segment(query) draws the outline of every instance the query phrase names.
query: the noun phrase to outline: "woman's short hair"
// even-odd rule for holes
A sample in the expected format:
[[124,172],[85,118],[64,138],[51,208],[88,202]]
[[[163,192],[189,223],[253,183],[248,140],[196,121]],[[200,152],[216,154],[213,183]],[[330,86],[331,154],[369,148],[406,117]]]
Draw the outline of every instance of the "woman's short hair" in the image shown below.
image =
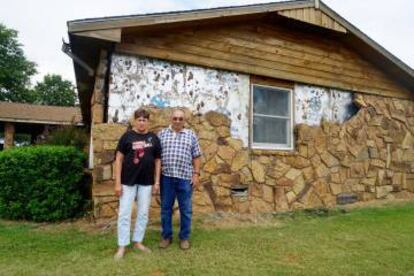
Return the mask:
[[151,118],[150,117],[150,113],[146,110],[142,108],[137,109],[134,113],[134,119],[137,119],[141,117],[147,119]]

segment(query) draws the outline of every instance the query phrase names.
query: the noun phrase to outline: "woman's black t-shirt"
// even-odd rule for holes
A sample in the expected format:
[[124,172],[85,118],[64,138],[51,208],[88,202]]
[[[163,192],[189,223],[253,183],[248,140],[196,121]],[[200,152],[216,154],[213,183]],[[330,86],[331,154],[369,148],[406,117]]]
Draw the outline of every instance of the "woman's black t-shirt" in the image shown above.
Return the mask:
[[123,154],[124,154],[124,159],[122,164],[121,181],[122,184],[131,186],[136,184],[145,185],[153,185],[154,181],[155,159],[159,159],[161,155],[161,146],[158,138],[154,133],[150,132],[145,134],[141,134],[133,130],[129,130],[121,137],[118,143],[117,150]]

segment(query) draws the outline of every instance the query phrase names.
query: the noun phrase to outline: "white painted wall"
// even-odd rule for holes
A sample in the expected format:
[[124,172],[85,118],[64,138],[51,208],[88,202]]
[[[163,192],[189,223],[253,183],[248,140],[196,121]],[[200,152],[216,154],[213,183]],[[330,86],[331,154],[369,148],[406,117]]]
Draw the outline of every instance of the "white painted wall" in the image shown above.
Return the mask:
[[322,118],[326,119],[328,121],[342,123],[349,119],[355,111],[353,108],[353,93],[339,90],[320,87],[297,84],[295,86],[295,123],[297,124],[320,125]]
[[178,63],[174,63],[160,60],[141,57],[114,54],[112,58],[111,71],[111,78],[109,90],[108,122],[126,122],[137,108],[144,105],[153,105],[159,107],[174,107],[179,106],[188,108],[194,112],[203,114],[209,111],[217,111],[231,118],[231,132],[232,136],[243,140],[246,147],[248,143],[248,123],[249,85],[249,76],[232,72],[210,69]]
[[[151,105],[159,107],[174,107],[179,106],[188,108],[194,112],[203,114],[209,111],[217,111],[231,118],[231,136],[243,140],[244,146],[248,146],[249,126],[249,109],[250,87],[249,76],[233,72],[218,70],[142,57],[114,54],[112,58],[109,92],[108,122],[127,122],[137,108],[146,105]],[[296,84],[294,90],[295,124],[320,125],[321,119],[342,123],[352,116],[352,93],[328,88]]]

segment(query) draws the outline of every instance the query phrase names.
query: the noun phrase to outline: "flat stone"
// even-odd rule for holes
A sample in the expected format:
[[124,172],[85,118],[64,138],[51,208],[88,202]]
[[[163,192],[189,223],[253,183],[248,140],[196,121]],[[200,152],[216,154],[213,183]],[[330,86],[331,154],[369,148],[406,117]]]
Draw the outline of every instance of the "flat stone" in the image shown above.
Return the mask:
[[281,177],[285,175],[290,169],[291,167],[288,165],[279,160],[278,160],[273,168],[273,169],[270,170],[269,173],[270,176],[276,178],[276,179]]
[[227,138],[226,140],[229,146],[231,147],[237,152],[241,150],[242,150],[243,146],[243,142],[239,139],[231,138]]
[[339,165],[339,163],[337,159],[331,154],[329,152],[325,152],[321,154],[321,158],[322,162],[324,162],[326,166],[330,168],[331,167]]
[[209,160],[216,155],[218,148],[217,144],[210,142],[209,141],[208,145],[202,148],[203,156],[207,159],[205,160]]
[[291,180],[294,180],[302,174],[302,171],[300,170],[294,169],[296,168],[291,168],[285,175],[285,177]]
[[258,159],[258,160],[261,164],[266,165],[270,164],[272,160],[267,156],[260,156]]
[[294,182],[294,181],[285,177],[282,177],[276,180],[276,186],[283,186],[288,187],[293,186]]
[[223,159],[224,161],[231,162],[233,159],[236,153],[234,149],[232,147],[228,146],[219,146],[217,153],[219,157]]
[[293,167],[297,169],[302,169],[307,167],[311,165],[309,160],[301,156],[295,156],[290,164]]
[[94,156],[94,163],[95,165],[106,164],[114,162],[115,158],[115,152],[113,151],[106,151],[99,153],[95,153]]
[[224,126],[220,126],[215,129],[219,137],[227,138],[228,137],[232,134],[230,134],[230,129],[228,127]]
[[309,181],[314,180],[315,176],[315,175],[314,171],[312,167],[307,167],[309,168],[306,168],[302,170],[303,172],[304,177],[306,182],[311,182]]
[[322,178],[328,176],[329,174],[329,170],[324,164],[320,164],[315,170],[316,175],[318,178]]
[[301,154],[299,155],[305,158],[308,158],[308,149],[307,145],[299,145],[297,151],[298,149],[298,153]]
[[212,111],[208,111],[204,116],[207,121],[213,126],[217,127],[221,126],[225,126],[229,127],[230,125],[230,119],[226,116],[220,113]]
[[413,147],[414,143],[414,139],[410,132],[407,131],[401,144],[402,149],[408,149]]
[[280,187],[276,187],[274,191],[275,195],[274,198],[276,211],[287,211],[289,208],[288,202],[285,193],[284,188]]
[[375,167],[380,168],[385,168],[385,162],[381,160],[377,159],[373,159],[370,164]]
[[381,198],[385,198],[393,189],[393,187],[389,185],[385,185],[387,186],[377,186],[376,189],[376,197],[377,199]]
[[263,200],[267,201],[268,202],[274,202],[274,191],[273,187],[267,185],[263,185],[262,190],[263,194],[262,196]]
[[296,194],[292,191],[288,191],[290,192],[286,193],[286,197],[289,204],[292,204],[296,199]]
[[268,202],[260,198],[252,198],[250,202],[250,212],[255,213],[268,213],[274,211],[274,202]]
[[233,159],[231,167],[232,171],[238,171],[249,163],[249,155],[247,151],[238,151]]
[[377,178],[375,177],[371,177],[373,178],[364,178],[361,182],[362,184],[370,186],[375,186],[376,182],[377,182]]
[[212,141],[216,141],[217,140],[217,136],[215,132],[206,130],[203,130],[198,133],[198,137],[199,139],[203,139]]
[[240,183],[240,175],[238,174],[220,174],[216,176],[218,177],[218,183],[221,187],[222,186],[229,188],[233,186],[234,185],[239,185]]
[[251,171],[248,167],[243,167],[241,170],[241,183],[249,183],[253,181],[253,177]]
[[118,141],[112,141],[104,140],[103,145],[103,149],[107,151],[110,150],[115,151],[116,147],[117,149]]
[[216,158],[212,158],[211,160],[204,164],[206,165],[203,166],[203,170],[209,173],[213,173],[216,169],[217,165],[218,165],[215,159]]
[[295,179],[293,187],[293,192],[294,190],[295,194],[299,194],[305,187],[305,181],[303,177],[304,176],[300,176]]
[[380,158],[379,157],[379,156],[377,148],[371,147],[368,148],[369,158],[374,159]]
[[395,185],[401,185],[402,183],[402,177],[403,177],[402,173],[395,173],[392,178],[392,184]]
[[335,184],[341,183],[340,173],[339,175],[339,173],[331,173],[330,176],[330,181],[333,183],[337,183]]
[[356,162],[351,165],[351,177],[357,178],[360,177],[364,177],[365,175],[365,168],[364,163],[360,162]]
[[254,180],[258,182],[258,183],[262,183],[265,182],[265,170],[264,166],[259,163],[259,162],[255,160],[253,161],[252,162],[252,172]]

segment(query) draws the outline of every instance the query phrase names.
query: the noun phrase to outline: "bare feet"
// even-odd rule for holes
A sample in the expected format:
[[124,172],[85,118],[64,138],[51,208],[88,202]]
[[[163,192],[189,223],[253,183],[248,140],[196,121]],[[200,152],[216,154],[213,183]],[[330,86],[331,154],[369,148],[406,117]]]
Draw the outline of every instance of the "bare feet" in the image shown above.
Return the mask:
[[114,260],[119,261],[117,260],[121,260],[124,256],[126,251],[126,248],[124,247],[119,247],[115,255],[114,256]]
[[133,248],[137,250],[139,250],[145,253],[151,253],[151,250],[147,247],[142,244],[143,243],[136,242],[135,244],[134,242]]

